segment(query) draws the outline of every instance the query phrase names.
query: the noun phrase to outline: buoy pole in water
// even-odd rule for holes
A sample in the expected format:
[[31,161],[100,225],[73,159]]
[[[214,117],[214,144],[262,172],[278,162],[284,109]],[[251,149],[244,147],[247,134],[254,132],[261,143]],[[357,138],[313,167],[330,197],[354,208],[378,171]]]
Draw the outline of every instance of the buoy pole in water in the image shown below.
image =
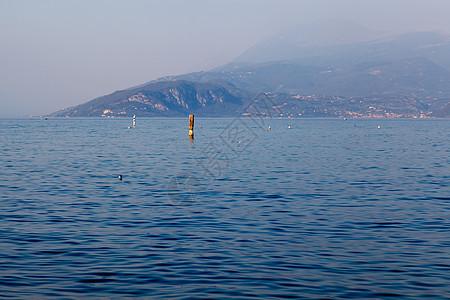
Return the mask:
[[189,115],[189,139],[194,139],[194,115]]
[[136,115],[134,115],[133,118],[133,127],[136,127]]

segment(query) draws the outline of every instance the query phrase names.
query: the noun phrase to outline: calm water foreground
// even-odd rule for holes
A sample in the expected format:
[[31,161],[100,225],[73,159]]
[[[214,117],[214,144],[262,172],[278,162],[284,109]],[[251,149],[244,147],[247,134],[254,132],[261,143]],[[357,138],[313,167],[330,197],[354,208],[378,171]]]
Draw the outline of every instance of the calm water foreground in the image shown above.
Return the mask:
[[0,119],[0,298],[116,299],[127,298],[158,299],[307,299],[387,299],[395,297],[406,299],[450,299],[450,120],[265,120],[263,126],[240,119],[196,119],[195,141],[188,141],[187,119],[138,119],[136,129],[126,129],[132,124],[130,119]]

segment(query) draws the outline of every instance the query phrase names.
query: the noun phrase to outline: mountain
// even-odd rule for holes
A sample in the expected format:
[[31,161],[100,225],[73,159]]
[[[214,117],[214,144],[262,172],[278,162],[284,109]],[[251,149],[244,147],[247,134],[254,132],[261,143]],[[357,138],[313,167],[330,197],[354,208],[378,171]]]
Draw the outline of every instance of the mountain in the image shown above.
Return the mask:
[[181,80],[151,83],[136,88],[118,91],[106,96],[100,97],[86,103],[59,111],[48,116],[57,117],[128,117],[135,114],[146,117],[171,117],[182,116],[192,113],[197,113],[200,115],[218,116],[227,115],[235,115],[243,104],[242,98],[249,93],[241,91],[230,84],[225,82],[190,82]]
[[208,116],[233,116],[239,114],[247,103],[261,92],[269,93],[276,106],[289,108],[282,116],[339,117],[427,117],[449,117],[450,81],[450,36],[439,32],[419,32],[396,34],[372,31],[349,22],[338,22],[286,30],[250,48],[232,62],[209,71],[163,77],[145,84],[98,98],[84,104],[57,112],[50,116],[129,116],[135,114],[142,116],[182,116],[192,113]]

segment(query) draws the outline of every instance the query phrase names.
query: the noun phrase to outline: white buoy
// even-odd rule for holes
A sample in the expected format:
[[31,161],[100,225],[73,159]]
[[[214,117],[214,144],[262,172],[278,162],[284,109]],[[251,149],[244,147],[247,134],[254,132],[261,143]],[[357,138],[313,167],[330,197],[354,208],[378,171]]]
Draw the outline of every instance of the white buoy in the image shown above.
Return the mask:
[[382,126],[378,125],[378,129],[382,128],[380,127]]
[[288,126],[288,129],[291,129],[291,126]]
[[122,181],[122,175],[119,174],[118,177],[119,180]]

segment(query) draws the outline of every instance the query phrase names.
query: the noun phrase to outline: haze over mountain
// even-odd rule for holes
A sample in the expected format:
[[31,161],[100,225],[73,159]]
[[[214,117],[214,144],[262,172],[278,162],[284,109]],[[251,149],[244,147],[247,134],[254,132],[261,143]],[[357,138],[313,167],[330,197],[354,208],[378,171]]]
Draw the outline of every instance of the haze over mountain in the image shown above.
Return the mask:
[[386,32],[370,30],[358,24],[347,21],[336,20],[330,22],[313,24],[305,26],[289,28],[278,33],[253,46],[235,59],[236,62],[260,63],[270,61],[275,61],[293,59],[301,57],[310,57],[313,55],[329,55],[344,50],[346,45],[368,41],[390,35]]
[[[179,116],[195,112],[208,116],[227,116],[239,114],[240,108],[260,92],[271,93],[275,105],[284,105],[289,102],[291,108],[286,116],[339,117],[345,116],[390,117],[418,117],[431,116],[448,117],[448,104],[450,97],[450,36],[440,32],[424,32],[392,33],[372,31],[356,24],[345,22],[333,22],[283,31],[250,48],[229,64],[216,68],[211,71],[164,77],[146,84],[108,95],[79,106],[52,114],[56,116],[127,116],[134,113],[146,116]],[[362,104],[355,107],[353,99],[357,97]],[[313,114],[305,113],[310,107]],[[399,105],[399,99],[404,103],[409,105]],[[312,97],[316,102],[307,102]],[[330,103],[329,99],[340,99]]]

